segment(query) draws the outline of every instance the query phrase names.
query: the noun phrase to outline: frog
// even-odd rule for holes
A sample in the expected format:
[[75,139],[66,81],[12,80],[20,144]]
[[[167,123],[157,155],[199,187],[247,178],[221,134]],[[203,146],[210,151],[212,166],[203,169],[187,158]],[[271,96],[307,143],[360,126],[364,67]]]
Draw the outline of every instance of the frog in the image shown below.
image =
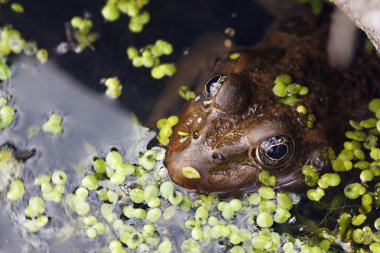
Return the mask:
[[[262,185],[259,179],[259,172],[266,171],[277,178],[273,188],[297,192],[305,186],[304,177],[301,171],[303,166],[311,164],[318,172],[329,169],[329,151],[331,147],[337,147],[342,141],[350,119],[357,120],[366,116],[368,112],[367,106],[370,99],[379,93],[380,81],[380,61],[376,55],[358,55],[347,68],[339,69],[329,65],[326,47],[329,30],[329,17],[316,17],[308,11],[300,10],[289,15],[280,17],[270,26],[262,39],[252,47],[235,49],[215,60],[213,66],[197,86],[195,99],[187,103],[179,115],[179,122],[173,129],[173,133],[167,146],[165,161],[169,176],[178,186],[202,193],[226,194],[251,192]],[[309,90],[308,94],[301,97],[297,103],[292,105],[282,104],[273,90],[275,78],[285,73],[293,78],[291,82],[301,84]],[[306,107],[308,114],[303,114],[296,110],[299,104]],[[308,125],[308,115],[313,115],[316,120],[312,126]],[[185,168],[190,168],[194,175],[190,177],[183,172]]]

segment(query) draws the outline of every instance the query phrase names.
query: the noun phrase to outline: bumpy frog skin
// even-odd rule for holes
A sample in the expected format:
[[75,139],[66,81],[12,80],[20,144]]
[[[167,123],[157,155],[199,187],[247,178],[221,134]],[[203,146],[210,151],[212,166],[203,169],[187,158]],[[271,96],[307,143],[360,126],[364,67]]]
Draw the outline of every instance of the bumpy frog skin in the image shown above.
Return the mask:
[[[240,58],[231,61],[228,56],[216,62],[214,66],[202,83],[197,87],[197,98],[187,104],[180,116],[180,121],[173,130],[165,161],[171,178],[174,182],[183,187],[205,193],[221,193],[242,192],[252,190],[259,186],[258,173],[265,169],[278,178],[275,187],[290,190],[299,189],[304,183],[304,177],[300,171],[303,165],[310,164],[321,170],[325,168],[328,162],[326,154],[327,147],[336,145],[342,140],[348,119],[358,119],[366,115],[368,99],[378,94],[376,87],[380,87],[380,65],[376,57],[363,57],[356,60],[350,69],[339,71],[328,66],[325,44],[328,33],[328,24],[317,19],[305,12],[301,12],[297,15],[281,19],[270,28],[261,42],[252,48],[238,51]],[[317,120],[313,128],[306,127],[306,117],[296,111],[296,107],[279,104],[272,90],[275,77],[283,73],[289,73],[293,78],[293,82],[307,86],[310,91],[308,95],[302,97],[301,103],[307,107],[309,113],[315,114]],[[200,178],[186,178],[182,173],[182,168],[189,166],[195,168],[200,174]],[[181,137],[177,131],[188,132],[189,136]]]

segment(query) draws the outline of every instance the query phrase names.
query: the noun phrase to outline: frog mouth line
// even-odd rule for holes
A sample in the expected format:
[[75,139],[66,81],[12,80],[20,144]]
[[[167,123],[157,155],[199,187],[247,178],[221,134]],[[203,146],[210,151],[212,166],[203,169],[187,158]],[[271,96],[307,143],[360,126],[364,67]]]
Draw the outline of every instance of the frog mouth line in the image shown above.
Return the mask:
[[295,184],[297,184],[297,182],[302,182],[303,185],[304,183],[304,181],[301,177],[303,176],[302,173],[292,173],[292,174],[288,176],[277,181],[277,182],[274,186],[274,188],[281,189],[288,189],[288,187],[294,187]]
[[220,173],[232,170],[238,170],[240,165],[241,166],[247,167],[246,166],[252,167],[252,170],[257,170],[257,168],[255,166],[248,162],[241,162],[240,161],[239,166],[226,166],[220,167],[216,166],[211,168],[209,168],[205,171],[208,173],[216,173],[220,172]]

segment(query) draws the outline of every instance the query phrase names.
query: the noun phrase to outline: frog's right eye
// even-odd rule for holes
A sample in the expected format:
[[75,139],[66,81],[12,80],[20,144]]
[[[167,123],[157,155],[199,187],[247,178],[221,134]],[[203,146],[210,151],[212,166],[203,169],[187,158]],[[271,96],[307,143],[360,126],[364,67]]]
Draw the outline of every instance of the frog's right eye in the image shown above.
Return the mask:
[[292,157],[294,152],[295,146],[294,142],[291,137],[284,135],[278,135],[276,136],[272,136],[263,141],[260,145],[255,152],[255,156],[258,162],[263,165],[270,168],[274,168],[285,165]]
[[223,79],[221,75],[216,75],[207,81],[205,85],[204,90],[206,94],[215,95],[219,88],[221,87],[222,83],[222,79]]

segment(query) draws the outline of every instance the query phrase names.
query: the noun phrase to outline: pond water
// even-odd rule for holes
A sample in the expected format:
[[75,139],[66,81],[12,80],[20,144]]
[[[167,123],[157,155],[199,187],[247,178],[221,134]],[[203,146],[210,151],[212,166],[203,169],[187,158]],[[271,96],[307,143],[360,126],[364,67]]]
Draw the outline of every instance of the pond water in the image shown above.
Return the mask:
[[[240,45],[250,45],[258,40],[271,18],[252,1],[230,1],[222,4],[218,1],[153,1],[146,8],[152,16],[150,23],[145,27],[142,33],[134,34],[128,30],[128,17],[123,17],[115,23],[104,22],[99,11],[106,1],[26,1],[22,3],[26,12],[20,15],[10,11],[9,4],[0,9],[0,25],[10,24],[22,32],[24,38],[36,41],[39,47],[45,47],[49,53],[49,60],[43,66],[33,57],[23,55],[11,58],[12,80],[3,83],[1,94],[12,97],[11,103],[17,111],[15,122],[0,133],[0,143],[11,143],[20,150],[36,149],[36,154],[24,163],[23,179],[28,190],[22,202],[14,205],[1,201],[0,216],[0,252],[94,252],[105,245],[101,238],[97,243],[87,240],[82,236],[74,236],[67,240],[55,239],[56,232],[65,227],[65,222],[73,225],[72,220],[68,220],[61,206],[50,205],[46,207],[53,225],[38,235],[31,235],[20,229],[23,210],[31,196],[38,194],[38,189],[33,186],[34,178],[43,173],[50,173],[60,168],[67,172],[70,179],[67,192],[73,191],[80,183],[81,177],[95,155],[103,156],[112,148],[117,148],[128,162],[137,163],[138,151],[143,151],[156,133],[136,123],[135,116],[144,123],[151,114],[168,79],[158,80],[151,78],[148,70],[134,68],[128,59],[125,50],[127,46],[141,47],[152,43],[158,39],[164,39],[172,43],[175,49],[174,54],[166,59],[170,62],[177,62],[181,57],[201,35],[216,31],[222,34],[226,27],[234,27],[236,31],[235,42]],[[79,54],[68,52],[64,54],[57,52],[57,47],[62,43],[67,41],[64,24],[74,16],[86,14],[90,14],[94,23],[94,30],[100,33],[100,39],[94,44],[95,50],[88,49]],[[41,131],[35,136],[28,138],[28,129],[33,126],[41,126],[53,112],[63,116],[63,134],[57,138]],[[104,95],[104,87],[100,85],[101,79],[110,76],[116,76],[123,82],[123,93],[120,99],[112,100]]]

